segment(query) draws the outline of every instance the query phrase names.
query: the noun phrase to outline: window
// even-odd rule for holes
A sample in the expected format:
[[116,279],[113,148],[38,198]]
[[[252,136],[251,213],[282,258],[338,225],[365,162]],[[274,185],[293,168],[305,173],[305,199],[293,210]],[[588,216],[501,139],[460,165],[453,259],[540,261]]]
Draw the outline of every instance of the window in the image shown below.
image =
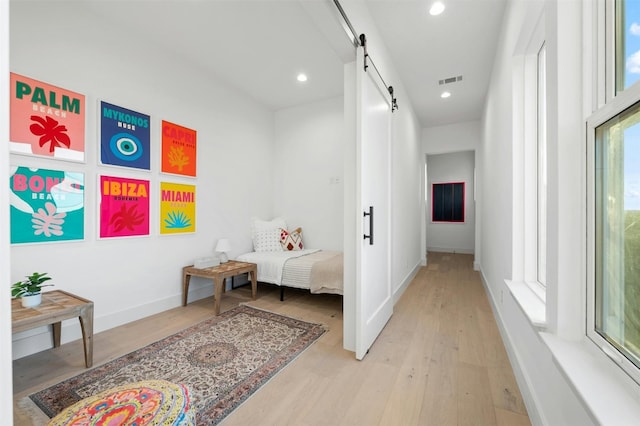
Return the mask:
[[455,183],[434,183],[432,186],[432,222],[464,222],[464,207],[465,185],[462,181]]
[[[635,380],[640,383],[640,96],[640,85],[635,84],[640,78],[640,0],[616,0],[608,3],[615,17],[605,29],[606,38],[614,41],[609,50],[614,54],[601,56],[606,63],[606,69],[614,71],[615,81],[613,91],[607,88],[606,103],[587,120],[587,179],[588,255],[587,260],[588,294],[587,305],[588,321],[587,334],[608,356],[614,360]],[[606,87],[607,81],[597,81],[599,87]]]
[[615,50],[615,57],[616,93],[623,91],[640,79],[640,0],[616,0],[615,5]]
[[537,55],[537,127],[536,138],[537,160],[536,182],[537,188],[536,211],[537,209],[537,220],[536,233],[537,231],[536,250],[537,254],[536,261],[536,280],[541,286],[546,286],[547,220],[547,153],[546,98],[546,45],[543,43]]
[[547,62],[545,36],[544,14],[541,10],[539,21],[531,35],[523,55],[522,100],[523,104],[522,141],[523,148],[521,160],[522,164],[515,169],[518,173],[522,173],[524,188],[516,190],[522,192],[523,214],[523,280],[542,302],[546,302],[547,264],[547,203],[547,165],[548,157],[547,134]]
[[532,325],[538,328],[547,328],[546,290],[547,278],[547,249],[548,199],[547,182],[548,178],[547,109],[547,54],[545,24],[545,2],[531,2],[529,12],[530,16],[537,16],[537,23],[530,29],[530,33],[523,33],[514,54],[512,63],[513,105],[513,119],[514,139],[512,156],[513,186],[513,227],[514,239],[512,249],[512,278],[506,282],[511,294],[526,314]]
[[619,362],[623,361],[630,367],[640,367],[640,106],[639,97],[635,97],[636,104],[628,104],[635,99],[630,93],[624,93],[608,104],[615,110],[611,115],[608,110],[594,115],[589,124],[592,142],[588,145],[592,155],[591,175],[593,219],[590,223],[594,262],[590,262],[593,285],[591,304],[591,326],[590,335],[601,345],[614,347],[616,351],[611,354]]

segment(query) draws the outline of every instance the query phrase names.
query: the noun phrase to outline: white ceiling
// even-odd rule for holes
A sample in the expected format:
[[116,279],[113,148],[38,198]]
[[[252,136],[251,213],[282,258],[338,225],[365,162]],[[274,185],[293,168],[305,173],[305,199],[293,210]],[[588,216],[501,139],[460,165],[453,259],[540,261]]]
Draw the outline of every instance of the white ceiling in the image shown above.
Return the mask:
[[[343,64],[354,59],[355,52],[337,18],[337,12],[331,0],[153,0],[121,1],[87,0],[85,4],[95,13],[121,30],[131,32],[167,49],[179,57],[244,92],[265,105],[276,110],[316,100],[337,96],[343,92]],[[480,119],[504,7],[505,0],[444,0],[448,7],[442,15],[434,18],[428,14],[428,0],[365,0],[382,35],[422,125],[426,127]],[[441,100],[438,80],[463,74],[463,81],[447,86],[452,95],[449,99]],[[304,85],[295,80],[299,72],[307,72],[309,79]],[[409,100],[399,99],[400,107]]]
[[[442,0],[447,7],[440,16],[430,16],[428,9],[433,0],[422,1],[414,0],[368,0],[367,4],[405,86],[410,93],[411,101],[423,127],[428,127],[480,119],[488,86],[506,0]],[[440,79],[463,75],[462,81],[442,86],[437,83]],[[439,96],[446,89],[452,96],[444,100]]]

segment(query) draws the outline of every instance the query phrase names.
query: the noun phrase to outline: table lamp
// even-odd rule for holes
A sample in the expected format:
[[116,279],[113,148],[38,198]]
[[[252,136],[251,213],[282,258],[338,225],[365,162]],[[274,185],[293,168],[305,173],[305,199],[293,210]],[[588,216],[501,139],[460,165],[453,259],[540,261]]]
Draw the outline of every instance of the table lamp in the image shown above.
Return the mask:
[[220,254],[219,255],[220,263],[224,263],[228,261],[228,257],[226,253],[227,252],[231,251],[231,247],[230,243],[228,239],[219,239],[217,243],[215,251]]

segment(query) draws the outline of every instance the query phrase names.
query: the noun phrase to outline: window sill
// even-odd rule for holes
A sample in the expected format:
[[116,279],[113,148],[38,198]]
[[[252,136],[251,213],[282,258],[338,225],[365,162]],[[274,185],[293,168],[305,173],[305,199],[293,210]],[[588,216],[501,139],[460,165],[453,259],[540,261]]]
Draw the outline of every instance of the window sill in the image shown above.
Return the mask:
[[540,336],[552,353],[554,361],[589,411],[596,423],[603,425],[626,425],[637,424],[640,417],[640,395],[637,384],[616,365],[588,341],[568,341],[548,333],[541,332]]
[[530,285],[524,282],[516,282],[508,280],[504,281],[511,294],[531,323],[536,329],[541,330],[546,329],[546,305],[544,299],[544,294],[541,294],[533,289]]

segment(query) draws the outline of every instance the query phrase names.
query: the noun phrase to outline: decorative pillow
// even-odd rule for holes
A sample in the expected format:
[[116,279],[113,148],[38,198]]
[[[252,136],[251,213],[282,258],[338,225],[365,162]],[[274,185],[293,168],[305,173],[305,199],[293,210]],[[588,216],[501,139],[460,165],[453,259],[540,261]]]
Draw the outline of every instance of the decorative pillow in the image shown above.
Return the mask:
[[252,218],[251,229],[251,234],[254,250],[255,252],[274,251],[282,251],[282,246],[280,245],[279,232],[280,228],[286,228],[286,224],[283,218],[279,217],[270,221],[266,221],[255,218]]
[[280,243],[283,250],[288,251],[302,250],[304,247],[302,237],[302,231],[300,227],[290,232],[283,228],[280,228]]
[[279,228],[269,229],[256,231],[253,242],[255,252],[265,252],[284,251],[280,243],[280,233]]

